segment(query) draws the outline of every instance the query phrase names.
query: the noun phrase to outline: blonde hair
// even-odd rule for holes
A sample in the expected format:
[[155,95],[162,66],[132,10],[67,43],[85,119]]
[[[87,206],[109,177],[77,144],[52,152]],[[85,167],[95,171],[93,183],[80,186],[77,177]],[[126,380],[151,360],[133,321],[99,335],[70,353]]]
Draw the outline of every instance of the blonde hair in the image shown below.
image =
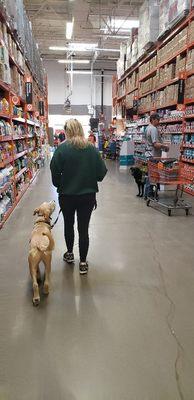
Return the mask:
[[74,146],[82,149],[88,146],[88,141],[85,139],[84,134],[83,128],[81,124],[78,120],[74,119],[69,119],[66,123],[64,128],[67,136],[67,141],[70,143]]

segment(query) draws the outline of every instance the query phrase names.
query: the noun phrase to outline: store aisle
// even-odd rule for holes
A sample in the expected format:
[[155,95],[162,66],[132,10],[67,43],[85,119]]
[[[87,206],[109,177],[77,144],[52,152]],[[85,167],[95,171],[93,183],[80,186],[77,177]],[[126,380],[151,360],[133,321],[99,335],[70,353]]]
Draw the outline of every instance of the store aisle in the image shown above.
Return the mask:
[[53,259],[52,280],[52,291],[48,299],[43,298],[39,308],[33,308],[31,302],[31,284],[27,265],[28,242],[33,222],[33,209],[43,201],[55,198],[55,191],[51,186],[49,168],[42,171],[0,233],[0,251],[1,257],[0,280],[0,321],[1,325],[0,346],[1,369],[0,376],[0,398],[8,400],[163,400],[194,400],[194,321],[193,317],[194,287],[193,240],[194,235],[193,216],[186,218],[184,214],[179,217],[169,218],[145,206],[144,201],[135,199],[136,187],[125,173],[120,174],[115,165],[110,163],[108,175],[101,188],[98,210],[94,213],[91,225],[90,273],[87,277],[79,277],[77,263],[74,270],[62,262],[63,245],[63,228],[61,219],[54,231],[56,246]]

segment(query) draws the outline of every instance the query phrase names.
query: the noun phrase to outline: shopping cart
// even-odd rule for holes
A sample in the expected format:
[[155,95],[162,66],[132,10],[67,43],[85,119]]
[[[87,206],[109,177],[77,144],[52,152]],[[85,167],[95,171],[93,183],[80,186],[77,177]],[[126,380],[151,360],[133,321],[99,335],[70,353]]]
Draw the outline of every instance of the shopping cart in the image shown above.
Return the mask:
[[[148,174],[150,185],[152,189],[152,195],[148,197],[147,202],[147,206],[151,205],[157,205],[163,207],[168,210],[168,215],[171,216],[172,210],[184,209],[187,216],[189,213],[189,211],[192,207],[192,205],[184,200],[183,197],[184,185],[190,185],[194,183],[194,169],[184,163],[180,162],[175,159],[169,159],[155,158],[148,160]],[[162,185],[165,186],[172,186],[175,188],[170,191],[164,191],[164,197],[158,194]],[[173,197],[168,195],[173,193],[174,193]]]

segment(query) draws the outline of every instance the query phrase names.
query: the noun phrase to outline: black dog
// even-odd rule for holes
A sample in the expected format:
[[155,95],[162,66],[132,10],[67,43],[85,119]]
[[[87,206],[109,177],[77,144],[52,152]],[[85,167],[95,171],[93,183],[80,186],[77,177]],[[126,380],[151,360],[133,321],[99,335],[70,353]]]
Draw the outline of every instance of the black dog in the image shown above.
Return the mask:
[[134,178],[135,181],[138,187],[138,192],[137,197],[142,197],[144,196],[144,192],[145,180],[143,176],[143,174],[140,168],[136,167],[131,167],[131,173]]

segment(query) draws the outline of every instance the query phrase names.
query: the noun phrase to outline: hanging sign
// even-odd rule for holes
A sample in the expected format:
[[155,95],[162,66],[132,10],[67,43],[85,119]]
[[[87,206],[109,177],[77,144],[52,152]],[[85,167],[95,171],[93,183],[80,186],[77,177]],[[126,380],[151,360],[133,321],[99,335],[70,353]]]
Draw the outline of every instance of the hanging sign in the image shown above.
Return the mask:
[[27,105],[26,107],[27,111],[31,112],[29,111],[33,111],[33,107],[32,104],[27,104]]
[[40,98],[39,105],[39,114],[40,116],[44,116],[45,115],[44,112],[45,111],[44,108],[44,101],[41,99]]
[[184,104],[184,100],[185,84],[185,75],[184,73],[180,73],[179,77],[178,90],[178,99],[177,103],[180,104]]
[[20,104],[20,100],[18,96],[14,95],[12,98],[12,103],[15,105],[19,105]]
[[32,79],[29,75],[28,77],[26,77],[25,87],[26,101],[27,104],[32,104],[33,102],[33,94]]

